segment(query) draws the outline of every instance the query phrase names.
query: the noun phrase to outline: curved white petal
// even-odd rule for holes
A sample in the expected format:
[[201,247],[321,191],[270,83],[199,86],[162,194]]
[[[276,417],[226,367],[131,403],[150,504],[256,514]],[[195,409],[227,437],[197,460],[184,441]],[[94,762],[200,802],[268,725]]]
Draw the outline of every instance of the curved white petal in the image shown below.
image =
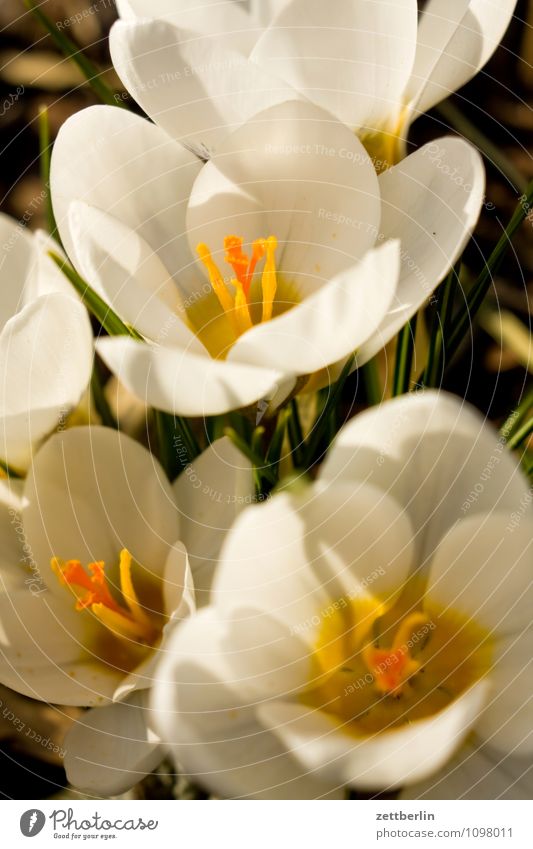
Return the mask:
[[349,129],[312,104],[292,101],[262,111],[224,140],[216,155],[203,169],[194,185],[187,214],[187,227],[192,251],[200,241],[209,245],[215,260],[224,266],[224,237],[232,233],[243,237],[246,250],[255,239],[274,235],[278,240],[276,266],[284,279],[304,295],[315,290],[361,258],[374,243],[379,230],[380,212],[379,187],[374,167],[361,143]]
[[425,112],[468,82],[488,61],[498,46],[511,20],[517,0],[456,0],[452,5],[444,0],[430,0],[423,10],[419,26],[417,53],[412,78],[406,92],[406,97],[418,114]]
[[154,0],[118,0],[117,5],[121,19],[131,21],[146,19],[169,22],[174,25],[193,30],[199,34],[219,40],[232,49],[248,54],[253,46],[258,36],[257,19],[247,13],[247,2],[240,0]]
[[321,0],[293,0],[260,38],[251,55],[252,59],[289,83],[311,100],[333,113],[339,120],[352,128],[379,130],[390,121],[394,123],[401,109],[403,93],[411,74],[416,48],[417,4],[412,0],[376,0],[372,2],[348,2],[326,3]]
[[51,188],[55,214],[62,240],[70,259],[77,265],[78,243],[75,235],[71,232],[68,213],[72,201],[81,200],[114,216],[134,230],[158,253],[164,265],[175,280],[185,287],[199,276],[192,262],[185,234],[185,209],[192,184],[201,167],[200,161],[191,153],[168,137],[162,130],[128,110],[105,106],[95,106],[80,111],[63,123],[54,146],[51,170]]
[[0,305],[0,328],[20,310],[24,303],[24,291],[27,278],[31,274],[32,266],[32,261],[35,261],[33,240],[21,224],[16,225],[13,219],[6,215],[0,214],[0,239],[1,243],[0,266],[0,273],[3,284],[1,288]]
[[60,421],[65,419],[80,399],[90,380],[93,357],[93,337],[90,322],[85,308],[74,298],[61,294],[49,294],[37,298],[7,322],[0,336],[0,393],[2,413],[0,420],[0,455],[15,468],[24,467],[29,461],[33,447],[49,433]]
[[257,112],[278,103],[296,98],[297,94],[291,87],[246,58],[242,53],[230,51],[228,44],[200,38],[197,33],[184,28],[188,25],[182,20],[179,29],[171,24],[160,21],[117,22],[111,30],[110,45],[114,66],[129,92],[149,116],[173,138],[190,146],[206,159],[229,133]]
[[32,698],[57,704],[86,706],[106,703],[112,698],[121,676],[120,672],[102,663],[89,649],[87,641],[90,636],[83,617],[73,610],[68,597],[59,598],[45,589],[42,583],[13,592],[0,594],[0,682],[12,689]]
[[486,424],[480,414],[461,400],[442,392],[428,391],[402,397],[360,414],[342,429],[320,471],[320,479],[332,482],[368,482],[380,487],[404,506],[414,525],[418,556],[421,561],[431,555],[442,536],[459,519],[479,513],[505,512],[509,523],[522,504],[529,505],[528,484],[518,464],[491,426]]
[[487,689],[485,682],[480,682],[439,713],[427,719],[416,721],[397,730],[379,733],[369,737],[357,738],[344,732],[340,724],[323,712],[287,702],[267,702],[257,707],[257,714],[302,765],[326,781],[345,784],[364,790],[392,790],[425,778],[442,767],[465,738],[483,706]]
[[251,14],[265,26],[268,26],[273,20],[292,0],[249,0]]
[[116,796],[130,789],[158,766],[164,755],[157,736],[149,727],[149,711],[142,694],[135,694],[124,702],[92,709],[82,715],[65,737],[65,758],[64,762],[68,780],[78,790],[99,796]]
[[[498,751],[505,754],[510,753],[518,757],[531,758],[533,751],[533,725],[531,720],[533,707],[533,632],[530,628],[523,633],[511,636],[501,641],[497,647],[493,670],[491,676],[492,689],[487,707],[476,727],[476,733]],[[512,573],[508,580],[512,581]],[[514,592],[520,592],[517,587]]]
[[225,437],[214,442],[182,472],[173,485],[174,493],[180,514],[181,538],[189,554],[198,603],[201,607],[207,603],[213,576],[224,539],[238,515],[255,500],[255,487],[252,464],[234,445],[229,438]]
[[269,322],[257,326],[239,338],[229,353],[228,361],[245,362],[282,369],[289,364],[296,373],[306,375],[325,368],[348,356],[366,342],[379,327],[390,306],[396,291],[400,263],[398,242],[390,242],[382,247],[368,252],[358,264],[344,271],[294,308]]
[[265,397],[273,397],[275,390],[285,382],[290,375],[283,375],[273,370],[241,364],[220,361],[190,353],[186,349],[158,347],[138,342],[126,337],[116,337],[98,340],[96,349],[109,367],[136,397],[157,409],[186,416],[216,415],[250,405]]
[[533,794],[533,770],[530,758],[505,757],[486,746],[482,747],[473,743],[463,745],[457,756],[453,759],[440,771],[426,781],[405,789],[400,793],[400,798],[428,800],[435,799],[460,800],[525,800],[530,801]]
[[533,546],[533,514],[525,515],[519,527],[509,531],[507,515],[495,512],[465,518],[450,529],[439,545],[429,570],[427,590],[427,598],[436,600],[440,609],[450,607],[458,610],[480,624],[495,638],[501,634],[515,634],[530,623],[533,600],[533,580],[531,574],[531,565]]
[[43,446],[36,456],[25,485],[24,527],[27,540],[38,568],[55,594],[66,598],[73,605],[72,597],[50,569],[50,559],[55,556],[63,560],[76,559],[86,565],[94,561],[104,561],[110,581],[118,586],[118,561],[120,549],[128,548],[137,564],[133,581],[148,581],[162,575],[169,550],[179,535],[179,516],[170,486],[157,460],[142,446],[130,438],[111,429],[96,427],[70,429],[54,436]]
[[220,642],[221,628],[212,608],[207,608],[176,630],[169,654],[159,667],[151,699],[155,728],[184,773],[218,795],[245,798],[322,798],[332,790],[331,786],[315,780],[289,756],[271,733],[260,726],[255,717],[253,708],[245,705],[237,690],[231,687],[233,675]]
[[477,222],[483,201],[485,184],[484,168],[481,157],[473,147],[460,138],[444,137],[428,144],[379,177],[382,202],[381,239],[400,238],[402,264],[397,292],[388,315],[372,341],[361,350],[358,360],[360,365],[374,356],[419,309],[429,298],[463,251]]
[[78,262],[85,278],[114,310],[140,333],[153,340],[168,345],[177,345],[198,353],[205,353],[205,349],[186,324],[185,308],[177,286],[158,257],[140,235],[115,218],[94,207],[75,201],[69,209],[69,226],[78,246]]
[[310,644],[314,644],[317,631],[332,602],[358,595],[376,594],[386,601],[400,590],[410,569],[412,557],[411,529],[408,521],[396,503],[374,487],[330,486],[313,486],[303,495],[279,494],[266,504],[250,507],[237,521],[223,546],[220,565],[216,573],[212,593],[212,603],[236,620],[249,620],[250,631],[254,628],[254,615],[258,621],[265,612],[285,623],[292,636],[299,635]]

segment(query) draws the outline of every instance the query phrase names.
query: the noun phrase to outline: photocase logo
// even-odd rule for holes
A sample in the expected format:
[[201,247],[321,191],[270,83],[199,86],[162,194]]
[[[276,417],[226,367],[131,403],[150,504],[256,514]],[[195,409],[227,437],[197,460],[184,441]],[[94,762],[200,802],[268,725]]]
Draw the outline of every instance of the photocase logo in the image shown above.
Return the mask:
[[33,837],[40,833],[44,826],[46,821],[45,813],[37,809],[31,809],[22,814],[20,821],[20,829],[23,835],[27,837]]

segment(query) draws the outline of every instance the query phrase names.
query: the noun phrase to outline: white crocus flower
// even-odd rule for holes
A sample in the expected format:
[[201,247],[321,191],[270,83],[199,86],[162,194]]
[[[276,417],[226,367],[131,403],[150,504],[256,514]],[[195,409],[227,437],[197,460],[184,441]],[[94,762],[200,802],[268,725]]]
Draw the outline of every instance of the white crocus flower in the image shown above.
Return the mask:
[[500,785],[508,781],[509,796],[521,791],[511,785],[533,752],[533,730],[529,706],[533,686],[530,659],[533,646],[531,560],[533,517],[526,479],[504,445],[478,414],[451,396],[430,392],[395,400],[362,414],[343,428],[320,473],[318,481],[304,490],[279,493],[266,504],[251,507],[238,519],[226,539],[212,589],[211,605],[188,620],[173,636],[157,674],[151,698],[160,735],[188,773],[217,794],[241,797],[324,797],[347,785],[364,793],[402,788],[431,777],[451,758],[472,730],[495,752],[515,755],[513,777],[499,774]]
[[[114,64],[132,98],[175,139],[213,151],[229,127],[236,126],[258,110],[298,95],[323,107],[358,133],[382,170],[405,155],[405,145],[411,121],[461,87],[483,67],[496,49],[511,19],[517,0],[429,0],[418,18],[417,0],[293,0],[276,4],[276,9],[258,0],[246,25],[233,26],[232,16],[246,17],[236,3],[225,3],[127,0],[128,20],[116,22],[111,33],[111,49]],[[265,6],[264,29],[258,28],[256,8]],[[220,24],[216,12],[227,6],[227,27]]]
[[87,312],[73,293],[70,286],[45,252],[52,244],[44,234],[28,232],[22,224],[4,215],[0,215],[0,459],[16,470],[23,471],[30,462],[32,451],[59,423],[64,421],[79,401],[90,380],[93,355],[93,336]]
[[378,178],[364,147],[348,128],[311,103],[289,102],[264,110],[225,139],[214,158],[204,164],[148,121],[115,108],[97,107],[78,113],[63,126],[53,151],[52,186],[56,214],[65,248],[79,271],[112,307],[145,337],[146,344],[124,337],[99,340],[98,351],[129,390],[153,407],[188,416],[219,414],[267,399],[275,406],[293,392],[335,379],[346,358],[357,349],[359,366],[385,345],[429,297],[464,248],[477,219],[483,198],[484,176],[480,156],[464,141],[448,138],[423,148]]
[[[179,539],[190,541],[193,569],[197,567],[201,585],[208,590],[208,574],[226,529],[254,490],[249,464],[226,439],[214,443],[171,488],[157,460],[135,441],[108,428],[75,428],[51,437],[36,455],[25,482],[2,482],[0,505],[0,682],[27,696],[51,703],[91,707],[70,730],[65,742],[65,765],[70,781],[79,789],[100,795],[114,795],[130,788],[161,761],[162,753],[145,704],[157,655],[165,652],[170,632],[195,606],[193,581],[186,548]],[[192,512],[202,508],[202,494],[206,541],[197,536]],[[233,501],[228,486],[234,486],[241,499]],[[201,494],[195,490],[200,479]]]
[[121,18],[129,21],[143,19],[166,21],[217,40],[223,39],[225,46],[248,55],[257,41],[266,25],[288,4],[289,0],[230,0],[144,0],[117,0],[117,9]]

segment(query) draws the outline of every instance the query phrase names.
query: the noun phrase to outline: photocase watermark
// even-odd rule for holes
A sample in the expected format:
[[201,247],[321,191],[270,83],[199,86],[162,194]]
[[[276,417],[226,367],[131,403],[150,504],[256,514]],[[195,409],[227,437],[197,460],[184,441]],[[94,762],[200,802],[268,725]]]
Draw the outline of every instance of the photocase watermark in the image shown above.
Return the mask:
[[[474,189],[473,184],[469,182],[460,171],[458,167],[453,167],[445,161],[446,153],[446,149],[435,141],[427,145],[423,148],[422,155],[429,159],[430,162],[436,166],[438,170],[446,176],[457,186],[461,188],[468,194],[472,193]],[[483,200],[483,205],[487,211],[492,211],[496,208],[494,203],[487,201],[485,196]]]
[[4,117],[11,108],[17,103],[21,96],[25,93],[25,89],[24,85],[19,85],[14,92],[12,92],[0,102],[0,117]]
[[47,587],[41,575],[35,562],[31,548],[27,540],[23,524],[22,518],[19,512],[10,507],[9,512],[10,520],[15,532],[18,537],[22,552],[21,563],[29,572],[24,582],[33,595],[38,595],[47,591]]

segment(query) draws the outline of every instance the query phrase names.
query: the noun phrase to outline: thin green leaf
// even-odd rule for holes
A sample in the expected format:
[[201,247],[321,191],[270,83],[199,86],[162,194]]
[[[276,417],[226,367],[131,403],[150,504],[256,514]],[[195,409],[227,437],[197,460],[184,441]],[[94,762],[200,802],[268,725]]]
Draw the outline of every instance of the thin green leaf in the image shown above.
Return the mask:
[[142,342],[142,337],[131,327],[123,322],[119,317],[100,297],[67,261],[53,251],[48,251],[50,257],[71,283],[80,296],[86,307],[107,332],[111,336],[125,335]]
[[157,429],[159,449],[159,459],[170,481],[174,480],[185,468],[193,462],[200,452],[199,448],[188,423],[185,419],[162,411],[154,410],[154,415]]
[[101,370],[97,358],[95,357],[91,379],[91,395],[94,406],[104,426],[117,429],[117,423],[111,411],[107,400],[102,382]]
[[356,355],[354,352],[348,359],[344,366],[340,376],[336,384],[332,387],[327,401],[319,417],[314,423],[306,448],[305,468],[309,468],[316,462],[319,448],[324,436],[328,431],[331,411],[336,410],[345,384],[351,372],[355,361]]
[[464,308],[454,322],[453,327],[446,341],[446,356],[448,363],[455,353],[468,331],[475,316],[480,308],[491,285],[494,277],[511,245],[511,241],[515,233],[532,210],[533,194],[533,181],[528,185],[528,190],[522,197],[509,223],[469,293]]
[[383,388],[380,380],[378,358],[374,357],[360,368],[360,373],[364,383],[367,400],[370,406],[375,406],[381,403],[383,399]]
[[304,459],[304,438],[297,401],[294,397],[289,404],[289,414],[287,422],[288,426],[288,431],[294,467],[299,469]]
[[533,418],[530,418],[507,442],[507,447],[511,450],[516,450],[533,432]]
[[276,476],[273,469],[268,465],[265,462],[237,433],[233,428],[226,428],[224,433],[233,443],[251,462],[256,470],[270,483],[274,485],[276,482]]
[[48,108],[42,105],[39,109],[38,125],[39,129],[40,165],[40,174],[46,196],[46,209],[47,227],[49,234],[58,240],[58,233],[51,200],[50,183],[51,148],[49,118]]
[[417,322],[417,315],[415,315],[402,329],[398,335],[396,356],[394,373],[393,378],[392,393],[393,397],[399,396],[408,392],[410,387],[414,350]]
[[443,366],[443,358],[445,350],[445,339],[451,324],[456,291],[459,281],[460,263],[452,269],[444,282],[439,288],[438,299],[430,335],[427,364],[423,374],[417,383],[418,386],[423,385],[427,387],[436,387],[440,382],[439,378],[442,374]]
[[267,464],[273,468],[277,474],[278,472],[282,449],[288,422],[291,415],[291,411],[289,407],[284,407],[278,414],[276,426],[269,446],[266,458]]
[[508,441],[517,430],[530,410],[533,406],[533,386],[525,394],[515,409],[511,413],[501,427],[500,432],[504,439]]
[[42,11],[40,6],[36,5],[35,0],[24,0],[24,4],[39,21],[49,34],[56,45],[66,57],[75,63],[93,90],[102,102],[109,105],[127,108],[126,104],[119,98],[115,98],[113,91],[102,78],[103,73],[86,57],[80,49],[69,37],[59,30],[52,20]]

